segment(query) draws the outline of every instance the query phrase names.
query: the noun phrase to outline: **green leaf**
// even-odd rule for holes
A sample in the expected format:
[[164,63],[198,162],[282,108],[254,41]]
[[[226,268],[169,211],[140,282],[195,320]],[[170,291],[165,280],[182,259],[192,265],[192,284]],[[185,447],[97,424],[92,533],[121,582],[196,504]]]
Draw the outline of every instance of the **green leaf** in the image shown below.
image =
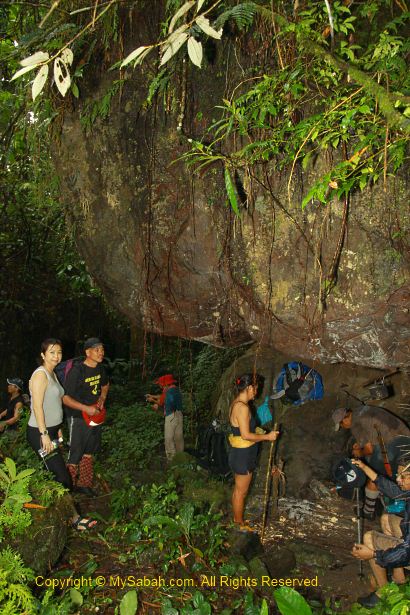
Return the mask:
[[32,100],[34,101],[41,92],[42,91],[47,80],[49,70],[49,66],[46,64],[41,67],[36,76],[33,82],[32,87]]
[[71,588],[69,593],[71,601],[75,606],[82,606],[83,602],[83,597],[81,593],[76,589],[75,588]]
[[9,476],[7,476],[5,472],[0,468],[0,481],[4,483],[5,485],[9,485],[11,481],[10,480]]
[[16,476],[16,480],[21,480],[33,474],[36,471],[32,468],[29,468],[22,471]]
[[274,596],[279,610],[282,615],[313,615],[310,607],[303,597],[296,591],[292,588],[288,587],[283,587],[274,591]]
[[260,611],[260,615],[269,615],[269,612],[266,600],[264,599],[263,599]]
[[120,603],[120,615],[134,615],[137,611],[138,605],[138,601],[137,594],[136,590],[129,590],[123,597]]
[[313,154],[313,152],[312,151],[308,151],[304,157],[303,156],[302,165],[303,170],[307,170],[306,169]]
[[194,506],[191,504],[185,504],[180,511],[178,516],[180,520],[185,533],[189,534],[191,527],[193,519],[194,513]]
[[234,186],[229,170],[227,166],[225,166],[225,171],[224,175],[225,179],[225,185],[228,197],[232,208],[236,215],[240,216],[237,198]]
[[38,51],[32,55],[20,61],[20,65],[24,67],[34,67],[43,62],[47,61],[49,58],[49,54],[46,52]]
[[149,518],[145,521],[147,527],[154,525],[166,525],[172,528],[180,533],[182,533],[183,530],[179,524],[175,520],[168,516],[162,515],[157,515]]
[[[188,32],[183,31],[179,33],[177,37],[173,38],[171,43],[165,43],[162,49],[163,53],[160,64],[161,67],[167,62],[168,62],[171,57],[176,54],[181,47],[187,40],[189,36]],[[184,25],[185,29],[188,27]]]
[[32,497],[28,494],[25,495],[21,494],[14,494],[16,495],[11,495],[7,498],[10,500],[23,504],[32,500]]
[[201,15],[197,17],[196,22],[203,32],[209,36],[215,39],[220,40],[222,36],[222,28],[218,31],[211,27],[208,19],[202,15]]
[[79,97],[79,91],[78,87],[75,82],[72,82],[71,85],[71,90],[73,94],[74,97],[78,99]]
[[16,470],[16,466],[14,461],[10,458],[6,458],[4,462],[8,470],[11,479],[13,482],[16,478],[16,474],[17,474]]
[[194,606],[197,608],[201,606],[205,601],[203,594],[199,591],[198,590],[194,593],[192,601]]
[[188,40],[187,48],[189,57],[191,59],[192,63],[201,68],[202,58],[203,57],[202,44],[193,37],[191,36]]
[[168,33],[172,33],[175,25],[179,18],[181,17],[188,12],[191,7],[195,4],[195,0],[190,0],[184,4],[174,15],[171,20],[168,31]]
[[134,60],[138,60],[136,59],[143,54],[148,48],[149,50],[151,46],[140,46],[134,50],[123,60],[121,64],[121,68],[125,67],[127,65]]

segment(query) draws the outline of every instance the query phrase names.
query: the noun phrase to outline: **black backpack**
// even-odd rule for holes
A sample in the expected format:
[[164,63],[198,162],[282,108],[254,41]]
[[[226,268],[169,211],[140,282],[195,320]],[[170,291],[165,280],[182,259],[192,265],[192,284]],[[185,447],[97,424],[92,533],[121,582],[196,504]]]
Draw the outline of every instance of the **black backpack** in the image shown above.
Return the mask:
[[221,429],[217,429],[212,424],[199,430],[199,434],[198,449],[193,453],[197,457],[199,465],[207,469],[213,474],[220,476],[227,476],[231,474],[228,457],[228,450],[226,434]]

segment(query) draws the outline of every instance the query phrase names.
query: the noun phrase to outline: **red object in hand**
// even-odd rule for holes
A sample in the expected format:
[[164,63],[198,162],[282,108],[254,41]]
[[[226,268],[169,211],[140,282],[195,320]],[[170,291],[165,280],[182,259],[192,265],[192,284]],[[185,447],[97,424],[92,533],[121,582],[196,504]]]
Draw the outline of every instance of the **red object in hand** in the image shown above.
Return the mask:
[[103,424],[105,422],[106,416],[106,408],[102,407],[97,414],[96,414],[92,416],[88,415],[87,413],[83,411],[82,414],[85,421],[88,426],[92,427]]

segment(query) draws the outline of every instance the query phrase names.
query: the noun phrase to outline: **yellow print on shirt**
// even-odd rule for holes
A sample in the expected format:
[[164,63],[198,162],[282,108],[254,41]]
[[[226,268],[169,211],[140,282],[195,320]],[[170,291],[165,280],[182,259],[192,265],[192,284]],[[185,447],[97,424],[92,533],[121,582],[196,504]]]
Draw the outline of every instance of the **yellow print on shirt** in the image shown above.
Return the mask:
[[94,395],[98,395],[98,391],[99,383],[101,378],[101,374],[100,374],[84,379],[87,384],[88,382],[91,389],[91,393]]

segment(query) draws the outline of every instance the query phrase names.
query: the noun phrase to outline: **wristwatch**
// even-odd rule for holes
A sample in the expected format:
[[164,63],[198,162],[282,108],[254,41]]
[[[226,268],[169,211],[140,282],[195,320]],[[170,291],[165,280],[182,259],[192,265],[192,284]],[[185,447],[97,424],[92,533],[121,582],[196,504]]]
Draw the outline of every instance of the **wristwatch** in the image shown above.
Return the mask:
[[48,431],[46,428],[42,433],[40,430],[40,435],[43,436],[48,435]]

